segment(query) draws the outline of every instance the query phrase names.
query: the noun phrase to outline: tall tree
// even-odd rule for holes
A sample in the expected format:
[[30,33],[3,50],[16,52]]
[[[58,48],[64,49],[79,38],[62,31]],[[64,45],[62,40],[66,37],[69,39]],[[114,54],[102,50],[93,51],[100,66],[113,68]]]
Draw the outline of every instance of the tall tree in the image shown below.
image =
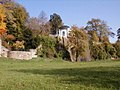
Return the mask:
[[[91,57],[94,59],[104,59],[112,57],[115,57],[116,50],[115,52],[114,46],[113,48],[109,41],[109,36],[114,36],[114,33],[110,31],[111,29],[106,23],[105,21],[98,19],[93,19],[90,21],[88,21],[86,28],[85,28],[88,32],[90,44],[90,49]],[[112,52],[114,53],[111,53]]]
[[102,42],[103,40],[104,35],[105,36],[109,37],[107,36],[115,34],[110,31],[111,27],[110,29],[109,27],[106,23],[105,21],[98,19],[94,19],[94,18],[90,21],[88,21],[86,28],[86,29],[88,32],[93,31],[95,31],[96,32],[98,37],[99,37],[99,41]]
[[47,14],[43,11],[41,11],[38,17],[39,20],[41,25],[43,25],[47,23],[48,17],[47,19]]
[[7,32],[8,34],[12,34],[17,38],[15,39],[19,38],[19,37],[21,34],[22,29],[24,29],[24,25],[28,17],[28,14],[23,6],[17,3],[13,2],[13,0],[5,0],[7,1],[2,4],[6,7],[6,12],[7,10],[6,15],[6,25],[8,30]]
[[118,39],[114,45],[115,48],[117,52],[116,54],[120,59],[120,27],[117,31],[117,33]]
[[9,3],[15,1],[13,0],[0,0],[0,3],[3,4]]
[[87,60],[87,61],[90,60],[90,54],[88,40],[88,36],[84,28],[79,28],[75,26],[74,26],[70,29],[73,31],[71,31],[69,36],[68,39],[68,50],[70,54],[71,60],[72,61],[74,61]]
[[94,43],[95,42],[99,42],[99,38],[96,31],[88,31],[88,36],[89,34],[90,41]]
[[16,27],[14,30],[10,31],[7,32],[11,34],[11,32],[12,32],[14,36],[15,36],[17,40],[19,40],[23,39],[23,30],[25,27],[25,23],[28,17],[28,13],[26,11],[24,7],[18,4],[19,5],[15,5],[17,6],[13,9],[13,16],[14,16],[16,20],[15,19]]
[[50,27],[51,29],[50,24],[48,21],[47,14],[43,11],[41,11],[40,15],[38,17],[39,22],[40,26],[41,34],[44,35],[49,35],[50,31]]
[[0,34],[1,36],[4,32],[5,34],[6,28],[6,23],[4,22],[5,20],[6,15],[5,14],[5,7],[4,9],[3,5],[0,4]]
[[6,21],[5,19],[6,25],[6,27],[8,35],[13,35],[11,36],[15,37],[15,40],[11,40],[10,42],[11,42],[10,44],[8,40],[5,41],[10,45],[12,45],[17,41],[22,41],[23,37],[23,31],[25,27],[25,23],[28,17],[28,13],[26,11],[24,7],[17,3],[16,3],[12,0],[2,0],[1,3],[2,1],[2,5],[4,5],[6,11],[5,16],[6,14]]
[[36,35],[49,35],[50,31],[50,27],[51,29],[50,24],[47,20],[47,16],[43,10],[38,17],[33,17],[28,19],[26,23],[26,26],[31,29],[35,36]]
[[4,22],[5,20],[6,15],[5,14],[5,10],[2,4],[0,4],[0,58],[1,56],[2,50],[1,46],[2,48],[2,44],[1,35],[3,35],[6,31],[6,23]]
[[52,34],[56,34],[56,33],[61,26],[63,25],[62,20],[60,16],[61,15],[59,15],[55,13],[52,14],[54,15],[50,15],[50,20],[49,21],[51,25],[51,32]]
[[[5,22],[6,20],[6,25],[7,33],[10,31],[14,31],[16,29],[16,25],[17,27],[15,20],[16,22],[16,19],[13,15],[14,11],[12,10],[16,7],[16,3],[14,2],[12,1],[14,0],[4,0],[6,1],[2,0],[0,0],[4,3],[2,3],[4,6],[6,11],[5,15],[6,13],[6,18]],[[12,34],[14,33],[10,33],[8,34]]]
[[32,30],[40,30],[39,21],[37,17],[32,17],[28,19],[26,23],[26,26]]
[[117,31],[118,41],[120,41],[120,27]]

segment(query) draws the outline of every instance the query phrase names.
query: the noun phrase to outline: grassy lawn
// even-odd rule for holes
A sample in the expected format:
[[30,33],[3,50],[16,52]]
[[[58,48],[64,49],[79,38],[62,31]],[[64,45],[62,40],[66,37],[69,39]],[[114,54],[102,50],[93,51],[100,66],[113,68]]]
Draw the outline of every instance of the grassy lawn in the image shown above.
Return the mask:
[[82,62],[78,63],[74,63],[58,60],[54,60],[40,59],[35,59],[27,61],[14,60],[10,59],[0,58],[0,90],[120,90],[120,60],[112,61],[113,60],[102,61]]

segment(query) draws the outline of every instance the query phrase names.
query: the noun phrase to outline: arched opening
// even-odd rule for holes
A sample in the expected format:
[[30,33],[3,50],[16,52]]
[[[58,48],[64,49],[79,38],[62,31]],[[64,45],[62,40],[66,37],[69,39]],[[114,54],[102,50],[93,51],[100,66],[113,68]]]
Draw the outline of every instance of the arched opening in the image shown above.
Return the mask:
[[65,36],[65,31],[63,31],[62,34],[62,36]]

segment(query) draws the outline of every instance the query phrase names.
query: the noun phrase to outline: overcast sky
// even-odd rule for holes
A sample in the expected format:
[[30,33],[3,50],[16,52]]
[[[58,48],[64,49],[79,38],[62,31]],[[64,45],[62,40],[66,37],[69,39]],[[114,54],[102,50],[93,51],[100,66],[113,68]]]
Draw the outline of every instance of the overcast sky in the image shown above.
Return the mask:
[[[88,20],[91,20],[91,18],[98,18],[102,20],[105,20],[110,27],[111,27],[113,32],[116,33],[117,30],[120,26],[120,0],[16,0],[16,1],[24,6],[31,17],[38,17],[38,16],[42,10],[47,14],[48,17],[48,19],[51,14],[56,13],[60,15],[62,19],[64,24],[69,26],[76,25],[80,27],[85,26]],[[117,40],[116,36],[115,38],[110,38],[111,43],[112,42],[115,42]]]

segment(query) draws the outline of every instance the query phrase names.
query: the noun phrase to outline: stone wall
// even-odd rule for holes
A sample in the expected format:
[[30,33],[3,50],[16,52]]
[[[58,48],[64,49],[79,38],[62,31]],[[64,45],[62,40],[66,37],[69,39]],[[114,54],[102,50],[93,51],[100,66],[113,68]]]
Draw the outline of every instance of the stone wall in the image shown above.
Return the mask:
[[3,57],[8,57],[8,54],[9,50],[3,46],[2,45],[1,50],[2,50],[1,55]]
[[10,58],[16,59],[27,60],[32,59],[32,57],[31,52],[23,51],[9,51],[8,56]]
[[8,51],[3,51],[1,55],[3,57],[8,57]]
[[32,58],[37,58],[37,50],[35,49],[30,49],[29,51],[31,52]]

